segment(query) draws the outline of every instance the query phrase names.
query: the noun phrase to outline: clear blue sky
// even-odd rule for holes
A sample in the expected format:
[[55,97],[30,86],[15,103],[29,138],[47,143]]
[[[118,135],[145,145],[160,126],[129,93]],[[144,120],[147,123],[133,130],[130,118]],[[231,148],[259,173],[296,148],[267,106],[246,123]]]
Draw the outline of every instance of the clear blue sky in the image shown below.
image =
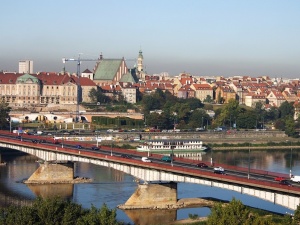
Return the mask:
[[[300,77],[300,1],[296,0],[150,0],[86,0],[82,1],[58,0],[45,1],[29,0],[10,0],[2,2],[1,8],[0,70],[11,71],[18,71],[18,60],[29,59],[34,61],[34,72],[43,71],[59,72],[63,69],[62,58],[78,57],[78,53],[83,53],[80,58],[97,58],[101,52],[105,58],[119,58],[124,57],[128,59],[137,58],[139,50],[143,49],[144,63],[149,74],[167,72],[172,75],[177,75],[182,72],[187,72],[193,75],[210,76],[217,76],[248,75],[253,76],[268,75],[272,77],[285,77],[296,78]],[[66,69],[72,72],[76,71],[76,63],[66,63]],[[81,68],[93,69],[94,63],[83,62]],[[130,60],[127,65],[132,66]]]

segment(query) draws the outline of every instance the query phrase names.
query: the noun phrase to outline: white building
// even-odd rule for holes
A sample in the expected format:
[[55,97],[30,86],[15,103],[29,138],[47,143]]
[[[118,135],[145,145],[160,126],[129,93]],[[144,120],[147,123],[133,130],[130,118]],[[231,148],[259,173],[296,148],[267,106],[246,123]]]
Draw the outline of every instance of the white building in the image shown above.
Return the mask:
[[19,73],[27,73],[32,74],[33,72],[33,61],[29,60],[23,60],[19,61]]

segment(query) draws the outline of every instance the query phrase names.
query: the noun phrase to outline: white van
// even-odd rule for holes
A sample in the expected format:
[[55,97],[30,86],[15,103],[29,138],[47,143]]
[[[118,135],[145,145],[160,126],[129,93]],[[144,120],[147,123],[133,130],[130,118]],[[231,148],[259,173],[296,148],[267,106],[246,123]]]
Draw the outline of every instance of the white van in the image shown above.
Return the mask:
[[144,162],[153,162],[149,159],[150,158],[144,157],[143,156],[141,160]]
[[300,180],[300,176],[295,176],[293,174],[290,180],[294,182],[298,182],[299,184]]

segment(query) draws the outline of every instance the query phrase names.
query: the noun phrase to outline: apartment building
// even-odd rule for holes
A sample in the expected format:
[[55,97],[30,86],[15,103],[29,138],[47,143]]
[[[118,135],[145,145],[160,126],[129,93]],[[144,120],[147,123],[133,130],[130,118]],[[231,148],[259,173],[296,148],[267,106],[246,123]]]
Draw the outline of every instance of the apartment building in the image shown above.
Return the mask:
[[19,73],[27,73],[32,74],[33,72],[33,61],[29,60],[23,60],[19,61]]

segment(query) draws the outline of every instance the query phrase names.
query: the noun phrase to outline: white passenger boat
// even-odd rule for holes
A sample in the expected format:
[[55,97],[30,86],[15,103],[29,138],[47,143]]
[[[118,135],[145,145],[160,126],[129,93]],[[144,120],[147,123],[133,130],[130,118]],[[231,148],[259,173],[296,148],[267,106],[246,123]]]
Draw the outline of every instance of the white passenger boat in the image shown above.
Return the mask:
[[203,142],[201,140],[193,139],[180,139],[176,140],[172,139],[159,139],[155,140],[148,140],[138,146],[137,147],[137,151],[140,152],[156,153],[165,154],[169,154],[174,153],[172,154],[181,153],[198,153],[207,150],[207,146],[203,146]]

